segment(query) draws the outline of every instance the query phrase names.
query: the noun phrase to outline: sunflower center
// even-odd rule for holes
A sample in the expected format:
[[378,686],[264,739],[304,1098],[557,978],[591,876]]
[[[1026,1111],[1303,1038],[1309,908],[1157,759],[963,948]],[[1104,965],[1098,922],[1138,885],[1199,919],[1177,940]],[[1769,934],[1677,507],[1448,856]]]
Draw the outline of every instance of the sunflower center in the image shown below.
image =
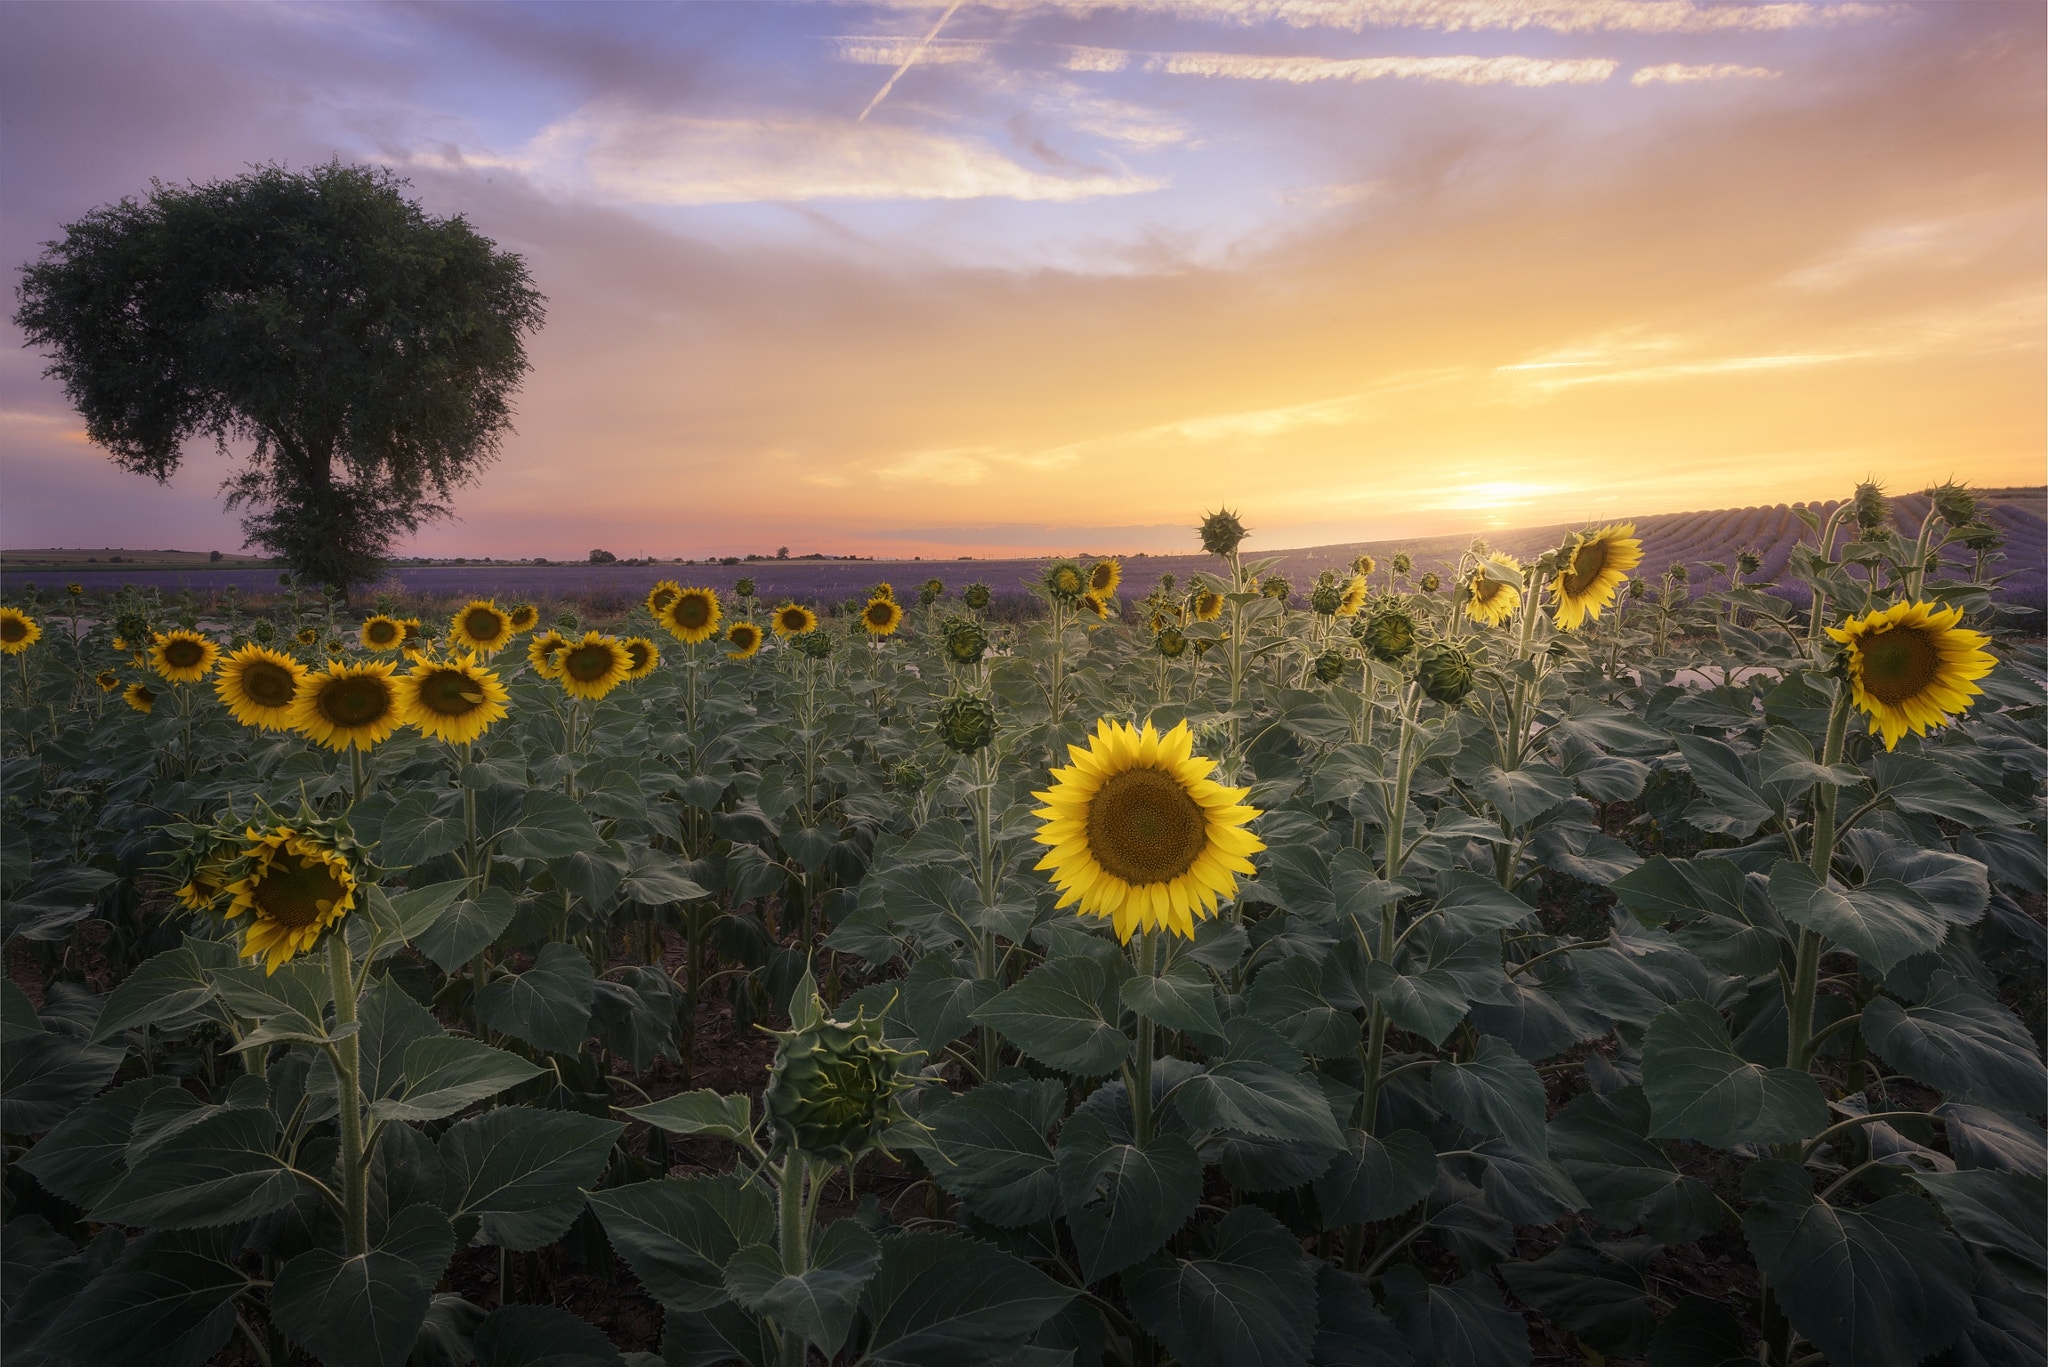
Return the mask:
[[489,644],[503,634],[504,628],[500,618],[496,613],[483,609],[470,611],[464,618],[464,629],[473,641]]
[[459,670],[437,670],[427,675],[418,685],[418,696],[422,705],[438,715],[448,717],[463,717],[484,705],[484,698],[475,680]]
[[387,645],[396,641],[402,633],[402,629],[389,622],[378,622],[371,625],[367,633],[369,640],[376,645]]
[[616,666],[616,658],[610,649],[599,645],[576,647],[563,654],[559,663],[564,672],[579,682],[592,682],[603,678]]
[[323,861],[311,861],[297,857],[297,867],[290,867],[291,859],[279,859],[256,885],[252,895],[259,912],[267,919],[291,929],[299,929],[315,924],[332,910],[349,889],[337,878],[331,866]]
[[323,718],[334,726],[348,728],[370,725],[383,720],[393,707],[394,701],[389,683],[378,674],[350,676],[328,684],[318,692],[316,705]]
[[673,602],[679,595],[672,590],[664,589],[657,589],[652,596],[652,606],[654,611],[659,612]]
[[1609,543],[1603,540],[1581,545],[1576,552],[1572,565],[1564,580],[1566,592],[1576,595],[1586,592],[1605,569],[1609,559]]
[[0,619],[0,640],[10,644],[24,640],[28,635],[26,623],[20,619],[9,616]]
[[296,681],[290,671],[267,661],[257,660],[245,666],[240,677],[241,691],[253,702],[262,707],[275,709],[290,705],[296,693]]
[[796,611],[784,612],[781,621],[785,629],[792,631],[802,631],[805,626],[804,614]]
[[204,658],[204,652],[199,643],[188,639],[178,638],[167,642],[163,649],[163,655],[167,664],[174,668],[187,669],[198,666]]
[[1862,683],[1865,691],[1885,703],[1896,705],[1919,694],[1933,682],[1939,672],[1940,656],[1933,641],[1927,634],[1909,627],[1893,627],[1865,639],[1861,644]]
[[689,594],[681,597],[675,604],[674,613],[675,620],[686,629],[700,629],[710,621],[710,605],[703,595]]
[[876,626],[882,626],[887,625],[891,617],[891,613],[887,604],[879,601],[869,605],[866,616],[869,623]]
[[1206,816],[1175,777],[1157,768],[1140,767],[1108,777],[1088,807],[1087,834],[1090,851],[1105,871],[1134,885],[1170,882],[1188,871],[1207,844]]
[[1472,589],[1474,600],[1481,605],[1491,604],[1507,586],[1503,583],[1492,579],[1482,574],[1475,578]]
[[650,661],[650,648],[647,644],[637,641],[627,642],[626,647],[631,660],[631,668],[636,671],[645,669]]
[[1099,564],[1090,571],[1090,587],[1098,592],[1107,591],[1111,585],[1112,575],[1106,564]]

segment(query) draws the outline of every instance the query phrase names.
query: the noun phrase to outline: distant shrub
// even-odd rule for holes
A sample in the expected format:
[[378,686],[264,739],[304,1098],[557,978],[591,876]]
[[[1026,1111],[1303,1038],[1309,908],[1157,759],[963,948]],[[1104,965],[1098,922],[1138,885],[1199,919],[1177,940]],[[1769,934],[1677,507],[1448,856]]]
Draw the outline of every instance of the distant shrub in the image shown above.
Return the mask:
[[592,564],[612,564],[617,562],[618,558],[614,553],[601,549],[593,549],[589,554],[588,561]]

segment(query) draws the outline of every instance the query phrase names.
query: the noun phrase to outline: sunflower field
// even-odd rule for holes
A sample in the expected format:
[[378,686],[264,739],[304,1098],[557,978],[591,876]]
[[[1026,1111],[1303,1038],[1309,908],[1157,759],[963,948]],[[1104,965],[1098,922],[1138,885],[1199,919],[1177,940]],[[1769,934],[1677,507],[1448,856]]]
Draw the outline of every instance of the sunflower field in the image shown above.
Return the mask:
[[1870,486],[1806,528],[1774,591],[1759,569],[1714,592],[1634,576],[1645,550],[1631,525],[1587,529],[1530,562],[1476,545],[1449,577],[1363,563],[1302,586],[1280,582],[1227,510],[1198,529],[1209,569],[1133,596],[1116,560],[1049,562],[1032,580],[1037,620],[997,621],[990,586],[876,585],[856,613],[668,581],[607,629],[481,598],[429,622],[303,597],[264,613],[59,595],[0,606],[4,733],[4,1314],[5,1360],[38,1366],[801,1367],[1496,1367],[1628,1359],[1665,1367],[2041,1363],[2048,1282],[2043,971],[2044,682],[2038,621],[2002,610],[1995,555],[1942,559],[1977,526],[1969,492],[1945,486],[1904,532]]

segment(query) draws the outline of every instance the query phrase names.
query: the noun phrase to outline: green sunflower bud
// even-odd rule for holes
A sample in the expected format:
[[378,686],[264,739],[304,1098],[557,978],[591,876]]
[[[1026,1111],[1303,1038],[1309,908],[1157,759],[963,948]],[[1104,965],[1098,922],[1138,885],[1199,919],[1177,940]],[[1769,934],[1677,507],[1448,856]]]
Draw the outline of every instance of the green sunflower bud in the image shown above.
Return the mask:
[[1416,647],[1415,623],[1407,612],[1398,608],[1390,608],[1375,615],[1367,624],[1361,638],[1378,659],[1386,663],[1395,663],[1412,653]]
[[788,645],[805,658],[815,661],[821,661],[831,656],[834,646],[834,638],[829,632],[814,630],[804,632],[790,638]]
[[1442,582],[1440,576],[1434,572],[1425,572],[1418,581],[1418,586],[1423,593],[1433,594],[1439,591]]
[[1347,659],[1343,652],[1335,649],[1324,652],[1316,658],[1313,665],[1313,672],[1319,681],[1326,684],[1335,684],[1343,678],[1347,664]]
[[1951,480],[1928,490],[1936,515],[1951,527],[1961,528],[1973,522],[1977,511],[1976,498],[1967,488]]
[[1873,532],[1884,526],[1889,518],[1889,504],[1876,481],[1866,481],[1857,485],[1853,498],[1854,516],[1859,527],[1865,533]]
[[814,999],[811,1019],[798,1028],[772,1033],[779,1042],[763,1104],[774,1130],[784,1143],[810,1156],[834,1163],[848,1163],[873,1146],[887,1129],[904,1118],[898,1097],[918,1084],[911,1065],[918,1055],[892,1049],[884,1043],[880,1023],[867,1020],[863,1012],[850,1022],[823,1018],[823,1004]]
[[992,591],[988,585],[977,582],[968,586],[963,592],[963,602],[971,609],[978,612],[986,610],[992,602]]
[[742,598],[750,598],[754,596],[756,591],[755,581],[749,577],[743,577],[736,581],[734,587],[735,594]]
[[1417,677],[1425,695],[1434,701],[1452,706],[1461,703],[1470,692],[1476,679],[1476,666],[1471,656],[1456,644],[1441,642],[1425,648],[1419,657]]
[[1964,545],[1974,552],[1984,552],[1999,549],[2004,543],[2004,538],[1997,528],[1987,523],[1974,522],[1959,528],[1960,537]]
[[1667,572],[1675,583],[1686,584],[1689,579],[1689,572],[1686,565],[1679,563],[1671,566]]
[[1413,571],[1413,560],[1406,552],[1395,554],[1391,560],[1392,569],[1397,576],[1406,577]]
[[1182,631],[1176,627],[1168,626],[1158,632],[1155,638],[1154,647],[1159,654],[1168,659],[1175,659],[1184,654],[1188,646],[1188,640]]
[[1736,559],[1738,571],[1745,576],[1756,573],[1760,570],[1762,563],[1761,556],[1751,550],[1743,550],[1738,552]]
[[1205,516],[1198,529],[1201,544],[1204,551],[1219,556],[1229,556],[1235,552],[1249,533],[1236,513],[1227,509],[1221,509]]
[[1292,595],[1292,587],[1289,581],[1283,576],[1275,574],[1267,577],[1260,585],[1259,592],[1264,596],[1285,604]]
[[920,604],[927,607],[936,602],[944,593],[944,586],[942,581],[935,577],[926,581],[920,588],[919,597]]
[[1310,606],[1316,613],[1326,616],[1334,616],[1342,606],[1343,592],[1334,582],[1328,583],[1319,582],[1310,595]]
[[988,700],[969,694],[961,694],[947,701],[940,710],[936,724],[940,739],[947,747],[963,755],[975,753],[992,743],[997,729],[997,718],[994,708]]
[[1640,579],[1630,579],[1628,586],[1627,594],[1630,600],[1642,600],[1646,595],[1647,589],[1644,581]]
[[989,646],[987,635],[978,623],[969,618],[951,619],[943,629],[944,651],[950,662],[963,666],[976,664],[982,659]]
[[1088,590],[1087,574],[1073,561],[1061,560],[1052,563],[1044,571],[1041,582],[1047,594],[1052,600],[1067,606],[1078,606]]
[[261,644],[268,645],[276,639],[277,632],[275,626],[271,621],[264,619],[256,622],[252,628],[251,633],[252,639]]
[[927,779],[927,774],[922,766],[911,760],[897,761],[890,771],[890,781],[893,787],[904,790],[917,790],[923,787]]

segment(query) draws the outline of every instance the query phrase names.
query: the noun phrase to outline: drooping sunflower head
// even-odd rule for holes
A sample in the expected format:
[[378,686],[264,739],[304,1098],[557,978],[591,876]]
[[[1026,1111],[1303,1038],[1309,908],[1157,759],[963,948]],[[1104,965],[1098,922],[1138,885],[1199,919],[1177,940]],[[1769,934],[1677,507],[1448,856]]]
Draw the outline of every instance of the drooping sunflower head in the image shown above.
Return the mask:
[[509,694],[496,674],[476,663],[474,657],[467,656],[421,663],[397,681],[404,722],[425,734],[452,744],[463,744],[476,740],[489,726],[508,715]]
[[1395,553],[1391,560],[1392,569],[1395,575],[1405,578],[1412,572],[1413,564],[1411,556],[1405,552]]
[[1112,557],[1096,561],[1088,570],[1088,590],[1099,597],[1107,598],[1113,595],[1121,582],[1121,566],[1119,561]]
[[750,577],[741,577],[735,581],[734,590],[736,596],[742,599],[749,599],[755,596],[756,588],[756,582]]
[[961,666],[971,666],[979,663],[988,650],[989,644],[988,637],[979,623],[969,618],[957,618],[946,623],[943,629],[944,652],[949,662]]
[[660,580],[651,588],[645,600],[648,611],[656,620],[661,620],[664,610],[682,594],[681,585],[671,580]]
[[364,649],[379,652],[389,652],[397,650],[407,638],[405,627],[400,621],[385,614],[377,614],[366,618],[359,629],[358,638]]
[[1360,554],[1353,559],[1352,568],[1354,573],[1363,576],[1370,576],[1377,567],[1377,562],[1370,554]]
[[1963,610],[1923,602],[1901,602],[1827,630],[1840,643],[1854,704],[1868,716],[1871,728],[1891,751],[1907,733],[1926,734],[1967,710],[1981,689],[1973,682],[1991,671],[1997,659],[1984,648],[1990,641],[1985,634],[1958,626]]
[[1367,581],[1363,575],[1354,573],[1345,584],[1342,597],[1338,607],[1337,615],[1343,617],[1355,617],[1364,606],[1368,591]]
[[741,660],[752,659],[761,649],[764,639],[764,633],[758,625],[751,621],[739,621],[732,624],[725,635],[730,648],[727,653],[730,658]]
[[1259,586],[1259,592],[1263,596],[1284,604],[1288,602],[1292,595],[1292,584],[1283,576],[1274,574],[1266,577]]
[[1334,581],[1334,577],[1326,574],[1320,577],[1309,593],[1310,608],[1317,614],[1326,617],[1333,617],[1338,613],[1343,601],[1343,589]]
[[1335,684],[1343,678],[1348,664],[1347,658],[1341,650],[1332,649],[1324,652],[1314,660],[1313,671],[1318,680],[1326,684]]
[[1554,622],[1560,630],[1575,630],[1589,618],[1596,620],[1611,603],[1628,572],[1642,563],[1643,552],[1633,524],[1616,524],[1575,535],[1559,553],[1559,570],[1549,584],[1554,600]]
[[149,652],[150,666],[169,682],[185,684],[200,682],[211,673],[220,657],[219,647],[209,638],[195,631],[178,629],[155,636]]
[[874,597],[866,604],[861,613],[861,625],[871,638],[884,638],[891,635],[897,630],[903,619],[903,609],[892,598]]
[[129,707],[138,712],[147,714],[152,712],[157,695],[144,684],[139,681],[128,685],[123,691],[123,698]]
[[121,687],[120,676],[112,669],[99,672],[95,677],[95,681],[103,692],[112,693]]
[[834,632],[812,630],[797,634],[788,639],[790,648],[803,658],[815,662],[824,661],[832,655],[838,638]]
[[1226,557],[1235,553],[1248,534],[1248,530],[1235,512],[1220,507],[1216,512],[1205,515],[1197,530],[1203,550],[1214,555]]
[[1167,626],[1155,634],[1154,647],[1158,654],[1167,659],[1177,659],[1185,653],[1188,647],[1187,636],[1176,626]]
[[1463,610],[1470,620],[1488,626],[1498,626],[1510,618],[1520,603],[1523,568],[1516,558],[1504,552],[1494,552],[1474,571],[1468,584]]
[[603,698],[628,677],[632,663],[630,654],[618,639],[593,631],[587,631],[581,641],[566,644],[556,655],[557,676],[567,694],[576,698],[595,700]]
[[972,754],[993,742],[997,728],[997,715],[990,700],[970,694],[960,694],[948,700],[941,708],[936,720],[936,729],[942,743],[958,754]]
[[1141,930],[1161,929],[1192,939],[1195,919],[1214,915],[1221,899],[1236,895],[1236,876],[1255,872],[1249,857],[1266,846],[1244,826],[1261,813],[1243,802],[1249,790],[1223,787],[1209,778],[1216,762],[1193,755],[1193,736],[1184,722],[1162,735],[1149,722],[1141,729],[1103,719],[1086,748],[1073,747],[1074,765],[1053,771],[1053,786],[1035,794],[1047,804],[1034,812],[1044,823],[1033,839],[1051,848],[1036,867],[1048,871],[1061,893],[1059,907],[1076,906],[1080,914],[1109,918],[1121,942]]
[[289,718],[291,728],[326,748],[368,750],[388,739],[403,721],[398,684],[394,679],[395,664],[384,661],[369,661],[354,665],[331,660],[324,672],[310,671],[302,681]]
[[682,589],[675,598],[665,606],[657,618],[663,627],[686,644],[699,644],[719,634],[722,612],[717,592],[705,586]]
[[928,607],[937,602],[943,595],[945,590],[943,582],[938,577],[927,580],[919,589],[919,601],[921,606]]
[[452,616],[449,629],[450,639],[456,646],[488,657],[511,642],[514,630],[510,616],[490,600],[473,600]]
[[1193,606],[1194,617],[1199,621],[1209,622],[1220,619],[1225,603],[1223,594],[1207,590],[1198,590],[1194,597]]
[[986,610],[993,601],[993,593],[990,586],[977,582],[970,585],[963,591],[962,600],[968,608],[978,612]]
[[512,631],[516,634],[524,633],[533,629],[538,622],[539,614],[537,607],[531,604],[519,604],[509,610],[508,617]]
[[1112,616],[1107,600],[1100,595],[1089,593],[1082,596],[1081,607],[1085,612],[1100,620],[1109,620]]
[[226,911],[228,918],[250,917],[240,955],[245,958],[262,957],[268,975],[298,955],[313,949],[324,931],[342,921],[354,907],[358,881],[347,856],[317,835],[280,824],[267,830],[250,829],[243,854],[250,871],[229,889],[233,899]]
[[783,638],[800,635],[816,629],[818,617],[807,607],[793,602],[781,604],[775,609],[771,619],[771,626],[777,636]]
[[1439,575],[1432,571],[1424,573],[1417,582],[1419,590],[1427,594],[1433,594],[1439,591],[1441,587],[1441,580]]
[[539,677],[551,679],[559,677],[559,654],[568,644],[567,639],[555,630],[549,629],[535,635],[528,644],[528,665]]
[[621,642],[631,661],[626,681],[636,681],[652,674],[659,664],[660,655],[655,643],[645,637],[626,637]]
[[1387,663],[1396,663],[1414,652],[1417,644],[1415,622],[1408,612],[1398,607],[1391,607],[1376,613],[1367,623],[1361,638],[1377,659]]
[[1047,594],[1053,601],[1070,607],[1079,605],[1081,599],[1088,591],[1087,574],[1074,561],[1060,560],[1049,564],[1043,573],[1041,582]]
[[22,653],[38,641],[42,633],[39,623],[25,613],[11,606],[0,606],[0,654],[13,655]]
[[1478,664],[1469,653],[1455,643],[1438,642],[1423,649],[1418,658],[1417,679],[1425,695],[1432,700],[1450,706],[1457,706],[1469,695],[1476,681]]
[[293,707],[306,675],[306,668],[290,657],[252,642],[227,656],[214,683],[216,694],[239,723],[256,729],[283,731],[291,729]]

